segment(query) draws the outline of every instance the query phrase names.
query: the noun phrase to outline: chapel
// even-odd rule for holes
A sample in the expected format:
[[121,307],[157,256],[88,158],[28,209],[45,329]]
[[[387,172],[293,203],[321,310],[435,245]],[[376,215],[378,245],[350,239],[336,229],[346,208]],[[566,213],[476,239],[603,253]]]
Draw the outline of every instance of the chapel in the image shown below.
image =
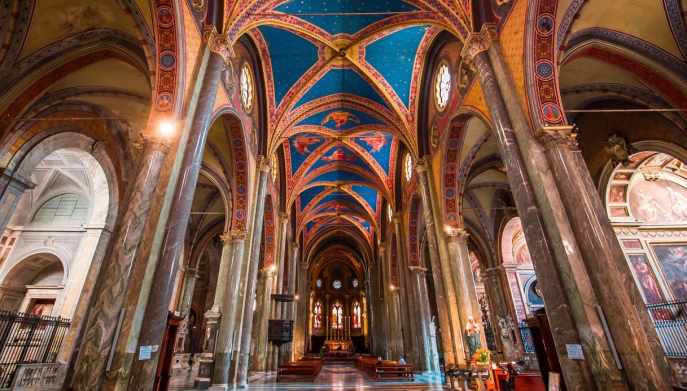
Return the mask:
[[257,390],[663,391],[687,389],[687,0],[0,0],[0,390],[90,391]]

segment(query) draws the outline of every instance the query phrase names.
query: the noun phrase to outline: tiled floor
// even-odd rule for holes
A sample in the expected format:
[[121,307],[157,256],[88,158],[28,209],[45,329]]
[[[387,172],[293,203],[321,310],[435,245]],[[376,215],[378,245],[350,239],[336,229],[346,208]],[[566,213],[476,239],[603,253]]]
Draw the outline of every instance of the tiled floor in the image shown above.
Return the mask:
[[440,377],[435,376],[417,375],[415,382],[378,382],[370,381],[363,373],[352,366],[348,365],[328,365],[323,368],[319,375],[313,383],[276,383],[275,375],[259,374],[251,376],[247,390],[254,390],[275,391],[282,390],[337,391],[360,390],[391,390],[398,391],[411,390],[416,391],[433,390],[443,390]]

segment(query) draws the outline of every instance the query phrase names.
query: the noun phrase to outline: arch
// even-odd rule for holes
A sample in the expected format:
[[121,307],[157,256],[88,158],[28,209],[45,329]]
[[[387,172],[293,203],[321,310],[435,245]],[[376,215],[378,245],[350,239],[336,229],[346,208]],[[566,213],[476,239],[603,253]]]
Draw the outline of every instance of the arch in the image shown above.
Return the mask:
[[107,210],[92,209],[91,216],[102,216],[102,219],[98,218],[98,223],[104,224],[107,229],[112,230],[117,216],[119,199],[119,183],[114,164],[105,150],[103,144],[86,135],[69,131],[65,131],[52,135],[38,134],[22,144],[14,146],[8,145],[0,149],[0,162],[5,164],[5,174],[26,182],[30,177],[32,172],[44,158],[57,151],[62,149],[78,151],[84,155],[91,156],[103,171],[103,175],[98,174],[94,179],[100,185],[106,183],[108,197]]
[[[16,263],[0,277],[0,284],[2,296],[0,298],[0,308],[4,310],[33,312],[27,299],[54,299],[50,313],[41,313],[37,315],[50,315],[57,310],[63,294],[63,288],[67,280],[68,270],[67,264],[51,249],[37,249]],[[48,294],[39,292],[46,289],[51,288]],[[31,291],[36,291],[31,296],[25,297]]]

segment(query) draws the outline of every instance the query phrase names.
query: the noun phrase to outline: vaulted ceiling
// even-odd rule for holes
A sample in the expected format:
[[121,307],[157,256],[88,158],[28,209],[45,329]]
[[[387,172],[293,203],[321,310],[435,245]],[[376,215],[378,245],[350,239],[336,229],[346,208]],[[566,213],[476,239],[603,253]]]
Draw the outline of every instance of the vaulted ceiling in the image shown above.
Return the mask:
[[296,216],[296,233],[307,248],[330,237],[345,237],[370,248],[379,232],[383,207],[390,202],[393,206],[399,154],[408,149],[412,154],[417,150],[416,128],[417,97],[425,51],[442,26],[450,26],[457,36],[466,36],[469,24],[468,13],[463,7],[436,2],[389,0],[290,0],[238,5],[228,14],[229,36],[247,33],[254,39],[261,52],[267,93],[271,153],[283,148],[287,206]]

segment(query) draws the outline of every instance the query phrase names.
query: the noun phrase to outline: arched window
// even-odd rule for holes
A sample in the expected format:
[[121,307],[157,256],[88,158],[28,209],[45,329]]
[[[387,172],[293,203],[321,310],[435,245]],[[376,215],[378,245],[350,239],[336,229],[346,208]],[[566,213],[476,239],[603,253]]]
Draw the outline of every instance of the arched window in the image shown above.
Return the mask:
[[519,322],[523,320],[538,307],[530,305],[528,298],[528,294],[525,283],[531,279],[536,279],[533,265],[530,253],[525,238],[520,218],[516,216],[507,222],[503,229],[501,237],[501,252],[503,264],[510,289],[516,316]]
[[318,300],[315,305],[313,312],[313,318],[314,328],[317,329],[321,329],[322,327],[322,305],[321,301]]
[[414,164],[413,159],[410,153],[406,153],[403,162],[404,176],[406,181],[408,182],[412,179],[413,173]]
[[88,214],[88,205],[86,200],[76,194],[70,193],[66,193],[54,197],[45,202],[34,215],[32,221],[33,223],[44,224],[71,225],[83,225],[86,221]]
[[343,310],[342,305],[338,302],[336,302],[333,307],[332,310],[332,328],[338,329],[342,329],[343,327]]
[[355,301],[353,305],[353,316],[352,320],[353,328],[358,329],[362,328],[361,323],[361,309],[360,305],[358,301]]
[[[611,175],[606,189],[606,209],[634,276],[636,282],[647,304],[657,304],[663,302],[677,300],[687,300],[687,243],[682,239],[687,232],[687,164],[668,154],[651,151],[642,151],[631,156],[628,164],[616,166]],[[633,229],[627,229],[628,223]]]

